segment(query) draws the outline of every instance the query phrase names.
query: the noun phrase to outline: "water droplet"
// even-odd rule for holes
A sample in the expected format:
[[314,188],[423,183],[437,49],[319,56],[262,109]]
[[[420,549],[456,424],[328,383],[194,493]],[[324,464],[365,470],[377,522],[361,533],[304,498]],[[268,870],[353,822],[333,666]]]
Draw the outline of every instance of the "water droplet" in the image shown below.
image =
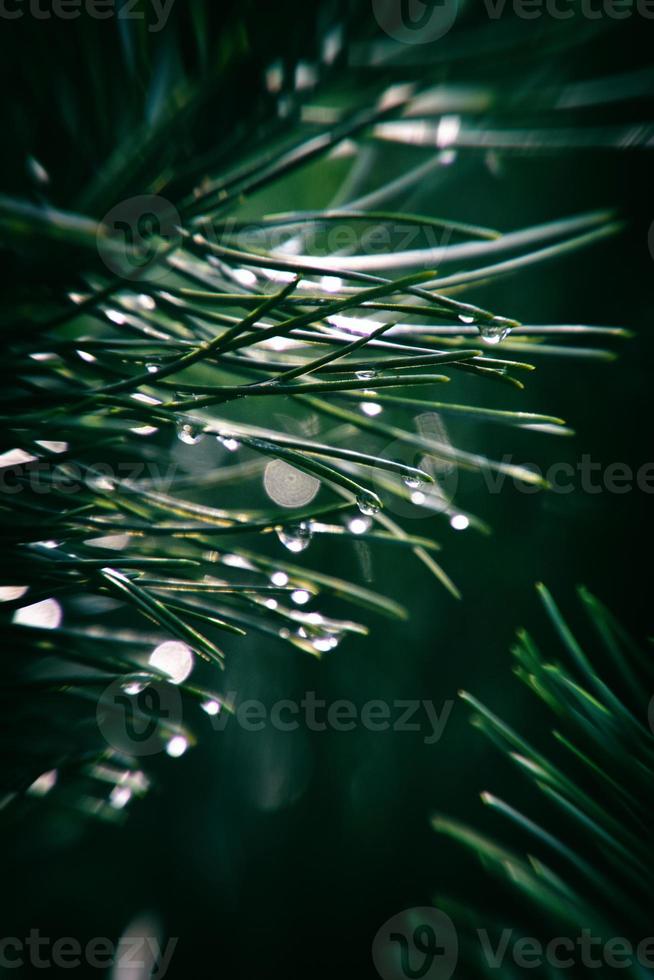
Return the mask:
[[277,609],[278,603],[276,599],[272,598],[267,598],[264,602],[265,607],[273,611]]
[[404,483],[409,489],[416,490],[420,488],[422,484],[421,478],[417,475],[409,474],[404,477],[403,480]]
[[312,531],[310,525],[305,522],[295,525],[288,525],[284,527],[277,528],[276,533],[281,543],[289,550],[294,553],[298,553],[304,551],[310,543],[312,538]]
[[425,504],[427,499],[425,494],[421,491],[417,491],[411,494],[411,500],[413,504],[417,506],[421,506]]
[[184,422],[180,422],[177,426],[177,436],[179,440],[188,445],[196,445],[201,441],[205,434],[201,426],[192,423]]
[[510,334],[510,328],[504,325],[492,324],[479,325],[479,331],[482,341],[489,345],[495,345],[501,343]]
[[298,605],[304,605],[310,600],[311,596],[309,592],[303,589],[299,589],[293,591],[291,595],[292,601]]
[[450,523],[451,527],[456,530],[464,530],[468,528],[470,523],[469,519],[466,515],[462,514],[456,514],[451,517]]
[[288,584],[289,580],[288,576],[285,572],[279,571],[275,571],[271,577],[271,583],[278,587],[284,587]]
[[121,689],[130,696],[135,696],[141,693],[148,685],[151,679],[146,675],[133,675],[124,679],[121,684]]
[[147,372],[151,374],[155,373],[159,370],[157,365],[152,363],[149,363],[145,365],[146,369]]
[[366,516],[373,516],[379,512],[381,508],[377,497],[370,492],[365,491],[359,494],[356,499],[357,506],[360,512]]
[[472,324],[474,321],[474,317],[468,315],[460,314],[459,319],[462,323],[467,324]]
[[376,375],[376,370],[359,370],[354,373],[358,379],[364,381],[368,381],[374,379]]

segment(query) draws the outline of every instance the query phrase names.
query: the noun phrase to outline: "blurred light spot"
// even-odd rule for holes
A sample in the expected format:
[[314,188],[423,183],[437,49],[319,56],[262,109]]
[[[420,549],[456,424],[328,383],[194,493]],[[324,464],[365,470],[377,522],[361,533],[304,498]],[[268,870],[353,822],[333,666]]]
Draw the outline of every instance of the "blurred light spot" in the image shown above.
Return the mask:
[[134,434],[144,437],[149,436],[155,434],[158,430],[157,426],[144,425],[131,428],[130,431]]
[[63,453],[68,451],[69,445],[67,442],[61,441],[37,440],[37,444],[43,448],[54,453]]
[[96,547],[118,551],[122,550],[129,544],[130,538],[128,534],[116,534],[114,535],[108,535],[86,540],[85,544],[92,547]]
[[320,481],[280,459],[276,459],[268,462],[265,469],[263,480],[266,492],[271,499],[280,506],[293,508],[305,506],[314,499],[320,488]]
[[378,103],[378,108],[381,110],[389,109],[399,105],[409,99],[415,90],[415,85],[412,83],[399,83],[389,86],[383,93]]
[[451,527],[456,530],[464,530],[468,528],[470,523],[468,517],[462,514],[456,514],[451,518],[450,523]]
[[21,598],[28,590],[30,586],[0,586],[0,602],[10,601]]
[[166,751],[169,756],[173,758],[179,758],[185,753],[188,748],[188,741],[184,736],[178,735],[171,738],[166,745]]
[[156,309],[156,303],[153,297],[147,294],[139,294],[137,302],[140,307],[145,310],[151,311]]
[[115,310],[107,310],[106,313],[107,318],[112,322],[118,325],[123,325],[126,321],[125,315]]
[[343,287],[343,282],[340,277],[332,276],[323,276],[320,281],[320,285],[323,290],[332,293],[338,292]]
[[21,449],[17,448],[0,454],[0,467],[16,466],[21,465],[35,461],[37,457]]
[[166,673],[174,684],[179,684],[186,680],[193,668],[194,663],[192,650],[185,644],[178,641],[167,641],[156,647],[150,656],[149,661],[150,665]]
[[219,702],[215,700],[210,700],[204,702],[201,706],[204,711],[210,716],[215,716],[221,711],[221,706]]
[[45,796],[56,784],[58,776],[57,770],[53,770],[42,773],[28,788],[27,793],[34,796]]
[[267,70],[265,76],[267,90],[272,93],[277,93],[281,91],[283,83],[283,66],[281,61],[275,61]]
[[257,281],[256,275],[252,271],[245,269],[233,269],[233,277],[242,285],[247,287],[256,285]]
[[460,131],[461,125],[461,120],[459,116],[455,115],[445,115],[440,120],[437,129],[436,141],[439,147],[444,148],[449,146],[456,141]]
[[289,581],[289,577],[286,573],[281,571],[277,571],[271,576],[271,580],[272,584],[278,587],[283,587],[287,585]]
[[363,517],[355,517],[349,522],[348,527],[351,533],[358,535],[366,533],[369,529],[371,525],[371,520]]
[[250,562],[239,555],[235,554],[224,554],[221,559],[222,563],[230,567],[238,568],[246,570],[254,570],[254,566]]
[[84,361],[88,363],[93,363],[97,361],[97,358],[89,352],[79,349],[75,351],[79,357]]
[[127,786],[115,786],[111,792],[109,798],[111,806],[115,809],[120,809],[124,808],[132,797],[132,792]]
[[373,402],[361,402],[359,407],[363,413],[370,417],[374,417],[382,413],[383,408],[380,404]]
[[240,443],[236,439],[230,438],[225,438],[217,437],[222,444],[229,452],[233,452],[237,451],[240,447]]
[[343,45],[343,34],[342,27],[338,25],[326,33],[322,41],[322,61],[327,64],[332,64],[335,60]]
[[411,494],[411,499],[412,503],[418,506],[424,505],[426,501],[426,495],[421,491],[417,491]]
[[293,602],[299,605],[304,605],[310,600],[311,596],[309,592],[305,590],[300,589],[292,592],[291,597]]
[[452,149],[445,149],[440,152],[438,156],[439,163],[444,166],[448,166],[453,164],[457,158],[457,152]]
[[278,606],[278,601],[273,598],[267,598],[264,603],[265,607],[271,610],[275,610]]
[[47,629],[55,629],[60,625],[63,614],[60,604],[54,598],[50,598],[21,608],[14,612],[12,621],[17,624]]
[[296,90],[303,90],[314,87],[317,82],[318,78],[316,67],[306,62],[300,61],[297,65],[295,71],[295,86]]
[[382,325],[380,321],[368,318],[357,317],[339,314],[335,314],[327,318],[329,323],[338,328],[354,332],[360,335],[364,335],[369,334]]

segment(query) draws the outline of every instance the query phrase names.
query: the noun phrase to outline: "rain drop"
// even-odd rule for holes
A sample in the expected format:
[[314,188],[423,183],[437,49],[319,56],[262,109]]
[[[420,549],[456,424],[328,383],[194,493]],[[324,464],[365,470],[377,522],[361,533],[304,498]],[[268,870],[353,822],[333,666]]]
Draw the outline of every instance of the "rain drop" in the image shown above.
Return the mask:
[[406,475],[403,479],[404,484],[411,490],[416,490],[420,488],[422,484],[422,481],[420,477],[416,475],[410,474],[411,475]]
[[362,492],[357,497],[356,501],[359,511],[366,516],[373,516],[379,512],[381,508],[377,497],[369,492]]
[[503,325],[491,324],[479,325],[479,331],[482,341],[488,345],[495,345],[501,343],[510,334],[510,328]]
[[368,381],[374,379],[376,375],[376,370],[360,370],[355,372],[357,379],[364,381]]
[[202,440],[204,433],[201,426],[186,422],[180,422],[177,426],[177,436],[180,441],[188,445],[196,445]]
[[304,551],[310,544],[312,537],[312,531],[310,526],[306,521],[296,525],[289,525],[277,528],[276,533],[281,543],[290,551],[294,553],[298,553]]

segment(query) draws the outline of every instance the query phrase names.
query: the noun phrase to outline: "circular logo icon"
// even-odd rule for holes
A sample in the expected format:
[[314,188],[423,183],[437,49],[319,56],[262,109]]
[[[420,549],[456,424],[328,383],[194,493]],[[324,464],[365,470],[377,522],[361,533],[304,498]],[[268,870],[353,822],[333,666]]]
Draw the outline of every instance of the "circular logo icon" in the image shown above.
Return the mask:
[[372,0],[375,17],[379,25],[388,36],[401,43],[419,45],[433,42],[447,34],[454,24],[458,14],[459,0]]
[[99,729],[106,742],[119,753],[135,756],[147,756],[156,754],[163,750],[170,733],[180,724],[182,716],[182,702],[179,690],[174,685],[159,681],[151,682],[150,676],[137,674],[126,678],[117,678],[103,692],[98,703],[96,714]]
[[458,937],[453,923],[447,914],[433,907],[420,907],[405,910],[388,919],[376,934],[372,946],[372,956],[375,967],[382,980],[448,980],[453,975],[458,959]]
[[128,280],[138,279],[150,272],[149,278],[156,278],[157,270],[162,277],[167,271],[163,264],[157,266],[160,257],[181,239],[181,219],[177,210],[167,199],[154,195],[142,195],[120,202],[105,215],[97,237],[98,250],[102,260],[112,273]]

